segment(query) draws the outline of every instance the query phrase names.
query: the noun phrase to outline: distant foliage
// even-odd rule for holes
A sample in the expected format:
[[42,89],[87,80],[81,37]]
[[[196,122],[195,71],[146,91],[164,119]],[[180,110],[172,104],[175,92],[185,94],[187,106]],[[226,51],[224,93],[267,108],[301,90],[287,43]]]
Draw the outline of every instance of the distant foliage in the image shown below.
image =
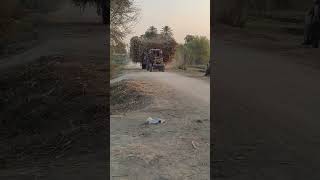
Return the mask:
[[193,64],[204,64],[208,63],[210,56],[210,43],[208,39],[204,36],[194,36],[193,40],[185,43],[184,47],[185,45],[188,55],[189,53],[190,63]]
[[131,38],[130,43],[130,58],[135,62],[140,62],[142,54],[141,55],[140,50],[142,46],[142,42],[141,38],[137,37],[139,36],[135,36]]
[[109,51],[113,54],[125,54],[127,53],[126,44],[122,42],[118,42],[120,43],[115,44],[117,45],[111,46],[111,51]]
[[173,33],[172,29],[168,26],[164,26],[161,31],[161,35],[165,37],[166,38],[172,38],[173,37]]
[[204,36],[199,36],[187,35],[185,38],[185,43],[178,46],[175,54],[176,64],[182,68],[183,69],[184,69],[186,65],[205,65],[209,62],[210,56],[210,41]]
[[148,39],[151,39],[157,37],[158,33],[157,27],[156,29],[154,26],[150,26],[146,32],[145,31],[144,37]]
[[188,64],[187,59],[188,59],[187,56],[186,49],[184,45],[183,44],[179,44],[177,47],[176,52],[174,58],[175,59],[174,63],[179,69],[186,70],[186,65]]

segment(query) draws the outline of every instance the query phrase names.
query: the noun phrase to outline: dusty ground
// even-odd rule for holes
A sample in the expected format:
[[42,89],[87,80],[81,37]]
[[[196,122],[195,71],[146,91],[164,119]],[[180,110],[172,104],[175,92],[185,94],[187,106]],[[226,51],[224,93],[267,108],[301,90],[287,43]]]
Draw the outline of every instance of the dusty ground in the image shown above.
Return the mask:
[[295,36],[286,34],[255,31],[249,31],[233,28],[220,27],[216,32],[215,47],[214,52],[216,60],[216,75],[214,79],[214,101],[215,113],[213,130],[214,136],[215,158],[213,164],[215,179],[257,179],[261,180],[274,179],[284,180],[319,179],[319,168],[320,156],[316,153],[320,150],[319,141],[319,94],[320,89],[319,82],[319,50],[301,47],[302,36]]
[[89,8],[86,14],[81,15],[79,9],[66,4],[58,11],[49,14],[47,22],[39,27],[39,41],[36,45],[14,55],[0,59],[1,76],[0,80],[1,88],[0,109],[1,131],[0,179],[87,179],[91,178],[98,179],[106,179],[107,173],[107,160],[106,147],[107,141],[106,122],[109,118],[107,102],[108,98],[107,82],[106,49],[105,43],[106,37],[105,27],[100,24],[100,19],[96,14],[94,8]]
[[[148,72],[140,70],[139,67],[131,66],[125,70],[122,76],[112,80],[111,89],[115,89],[111,93],[111,99],[113,98],[113,94],[119,96],[119,92],[117,87],[126,85],[127,89],[124,93],[136,100],[140,102],[145,101],[144,105],[132,110],[128,111],[127,108],[119,109],[118,103],[111,104],[112,113],[111,118],[111,179],[137,179],[141,180],[148,179],[209,179],[209,160],[210,140],[209,103],[210,99],[209,92],[209,82],[207,81],[189,77],[170,72]],[[160,118],[166,120],[164,124],[152,125],[145,125],[147,117]]]

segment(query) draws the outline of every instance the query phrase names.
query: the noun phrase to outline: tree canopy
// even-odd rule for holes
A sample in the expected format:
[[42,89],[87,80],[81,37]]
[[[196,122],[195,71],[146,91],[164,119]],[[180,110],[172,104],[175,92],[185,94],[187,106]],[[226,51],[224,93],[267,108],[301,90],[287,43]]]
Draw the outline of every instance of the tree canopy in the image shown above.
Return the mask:
[[181,65],[185,66],[186,65],[204,65],[208,63],[210,59],[210,41],[205,36],[201,36],[187,35],[185,38],[185,43],[178,46],[175,56],[176,62],[179,66]]
[[173,33],[171,28],[168,26],[164,26],[161,31],[161,34],[166,37],[173,37]]
[[111,43],[115,44],[121,41],[130,33],[132,28],[134,24],[138,19],[139,15],[139,10],[135,5],[135,1],[133,0],[111,0],[110,13],[110,27]]
[[187,53],[191,64],[206,64],[209,62],[210,56],[210,41],[204,36],[192,36],[192,39],[188,41],[186,41],[184,45],[187,51],[186,51]]
[[157,28],[153,27],[155,26],[150,26],[146,32],[145,31],[144,37],[150,39],[154,38],[158,35],[158,31]]

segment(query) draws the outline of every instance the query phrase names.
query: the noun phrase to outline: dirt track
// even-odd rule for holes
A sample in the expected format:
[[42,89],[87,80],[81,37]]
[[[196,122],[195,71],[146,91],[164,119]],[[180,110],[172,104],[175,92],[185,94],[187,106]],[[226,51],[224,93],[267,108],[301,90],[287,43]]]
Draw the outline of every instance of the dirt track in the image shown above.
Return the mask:
[[[210,139],[209,104],[210,98],[209,94],[210,90],[209,82],[184,76],[170,72],[148,72],[137,69],[133,67],[126,71],[124,75],[111,81],[112,84],[124,82],[122,80],[139,82],[144,84],[143,88],[153,100],[151,104],[141,109],[125,113],[112,113],[111,120],[111,175],[112,179],[126,178],[143,180],[152,179],[209,179],[209,161]],[[166,120],[165,124],[153,125],[143,125],[148,117],[159,118]]]

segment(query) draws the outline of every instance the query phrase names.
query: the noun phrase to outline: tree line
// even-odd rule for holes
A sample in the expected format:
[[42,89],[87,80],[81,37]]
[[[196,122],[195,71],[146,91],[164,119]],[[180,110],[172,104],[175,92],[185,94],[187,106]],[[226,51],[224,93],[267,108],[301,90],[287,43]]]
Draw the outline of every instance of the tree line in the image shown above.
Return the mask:
[[206,37],[204,36],[188,35],[183,39],[185,40],[184,44],[182,44],[178,45],[177,50],[175,54],[175,57],[176,63],[180,68],[185,69],[187,65],[206,65],[209,63],[210,59],[210,40]]

